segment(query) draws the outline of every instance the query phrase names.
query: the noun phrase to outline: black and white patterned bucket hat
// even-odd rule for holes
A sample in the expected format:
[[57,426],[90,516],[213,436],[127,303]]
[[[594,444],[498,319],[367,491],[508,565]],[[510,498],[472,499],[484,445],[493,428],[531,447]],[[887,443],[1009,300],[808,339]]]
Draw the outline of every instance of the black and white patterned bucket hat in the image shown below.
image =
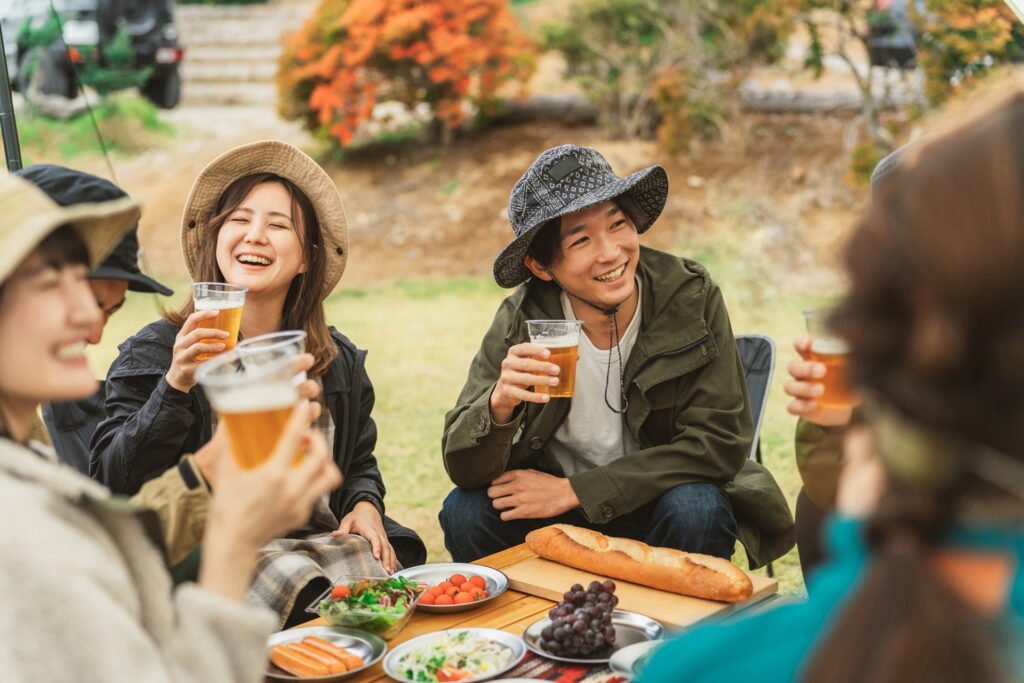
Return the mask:
[[508,211],[515,238],[495,259],[493,271],[496,282],[503,287],[512,288],[527,280],[531,274],[522,261],[539,228],[551,220],[623,195],[629,196],[642,215],[637,216],[637,231],[642,234],[656,221],[665,206],[668,192],[668,179],[665,171],[660,165],[653,165],[622,178],[616,175],[605,158],[594,149],[575,145],[563,145],[546,150],[540,155],[513,187],[510,197]]

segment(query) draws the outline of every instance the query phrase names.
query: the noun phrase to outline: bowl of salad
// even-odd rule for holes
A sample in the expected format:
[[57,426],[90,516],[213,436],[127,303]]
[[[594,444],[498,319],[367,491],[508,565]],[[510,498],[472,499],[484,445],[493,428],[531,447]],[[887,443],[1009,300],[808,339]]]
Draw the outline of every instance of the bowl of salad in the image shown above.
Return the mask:
[[401,644],[389,653],[383,663],[384,672],[390,677],[403,683],[429,683],[451,681],[471,683],[497,677],[513,668],[525,656],[526,648],[521,638],[501,630],[481,628],[459,628],[430,633],[412,639]]
[[315,602],[307,608],[307,612],[317,614],[329,624],[364,630],[378,635],[386,640],[390,640],[404,627],[414,612],[416,603],[422,594],[422,587],[419,582],[400,577],[378,578],[358,578],[346,577],[319,596]]

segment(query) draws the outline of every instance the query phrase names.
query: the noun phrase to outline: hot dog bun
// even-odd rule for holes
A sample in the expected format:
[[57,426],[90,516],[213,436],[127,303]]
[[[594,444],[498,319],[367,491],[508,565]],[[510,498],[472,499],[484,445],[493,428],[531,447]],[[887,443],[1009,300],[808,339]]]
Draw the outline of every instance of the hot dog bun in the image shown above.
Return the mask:
[[746,574],[727,560],[707,555],[683,552],[673,549],[649,546],[639,541],[606,536],[598,532],[570,525],[556,524],[530,532],[526,537],[527,546],[539,556],[581,570],[679,594],[727,602],[741,602],[752,595],[752,583]]

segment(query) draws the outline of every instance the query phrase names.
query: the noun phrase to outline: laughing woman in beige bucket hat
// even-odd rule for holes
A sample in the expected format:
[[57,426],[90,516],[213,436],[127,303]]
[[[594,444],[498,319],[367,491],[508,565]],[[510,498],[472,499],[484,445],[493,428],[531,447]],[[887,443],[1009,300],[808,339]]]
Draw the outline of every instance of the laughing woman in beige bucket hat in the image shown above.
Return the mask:
[[[305,401],[294,411],[287,432],[265,468],[246,471],[237,469],[218,443],[211,444],[219,483],[204,541],[204,556],[198,583],[173,590],[154,513],[111,495],[108,490],[57,460],[55,452],[28,438],[41,402],[78,399],[92,394],[97,386],[83,351],[102,314],[85,277],[138,220],[138,206],[128,198],[61,208],[26,180],[0,175],[0,206],[5,218],[0,227],[0,517],[5,521],[0,568],[0,590],[5,606],[0,612],[0,657],[5,681],[89,682],[182,681],[261,681],[265,664],[265,640],[276,622],[271,612],[242,604],[260,546],[308,516],[312,504],[341,480],[321,437],[307,427],[313,412]],[[306,440],[310,455],[298,469],[289,467],[293,453]]]
[[[291,144],[267,140],[232,149],[208,164],[191,187],[182,219],[182,247],[190,275],[198,282],[222,282],[247,287],[240,332],[245,338],[281,330],[306,331],[311,395],[321,394],[324,408],[320,421],[345,482],[315,512],[308,528],[267,548],[249,599],[276,609],[285,618],[294,613],[298,619],[314,595],[342,575],[376,575],[425,561],[425,548],[416,534],[384,516],[384,485],[375,458],[376,427],[371,415],[375,395],[363,365],[364,352],[326,322],[323,302],[340,280],[348,257],[348,234],[344,208],[336,185],[315,161]],[[107,374],[107,419],[99,426],[93,441],[91,473],[116,491],[131,493],[212,438],[216,418],[195,379],[198,354],[223,350],[222,346],[209,344],[210,329],[196,329],[199,321],[216,313],[196,310],[191,299],[180,310],[148,326],[120,346],[120,355]]]

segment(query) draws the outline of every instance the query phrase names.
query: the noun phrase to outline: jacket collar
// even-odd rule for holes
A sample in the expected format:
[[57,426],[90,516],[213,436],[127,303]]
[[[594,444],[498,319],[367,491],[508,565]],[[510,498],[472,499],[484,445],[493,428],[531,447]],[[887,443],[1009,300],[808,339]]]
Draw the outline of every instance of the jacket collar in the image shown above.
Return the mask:
[[[642,245],[637,272],[642,290],[640,331],[626,368],[626,376],[652,357],[681,349],[708,336],[709,330],[704,315],[704,304],[711,281],[704,267],[691,260],[674,256]],[[524,321],[534,319],[561,319],[563,315],[560,298],[561,289],[554,283],[533,278],[518,289],[512,298],[517,309],[506,335],[508,342],[516,343],[528,337]]]
[[[335,328],[330,326],[329,332],[338,349],[339,356],[328,367],[321,377],[323,395],[349,392],[351,388],[350,372],[357,350],[353,343]],[[351,359],[347,358],[343,360],[342,356],[350,355]]]

